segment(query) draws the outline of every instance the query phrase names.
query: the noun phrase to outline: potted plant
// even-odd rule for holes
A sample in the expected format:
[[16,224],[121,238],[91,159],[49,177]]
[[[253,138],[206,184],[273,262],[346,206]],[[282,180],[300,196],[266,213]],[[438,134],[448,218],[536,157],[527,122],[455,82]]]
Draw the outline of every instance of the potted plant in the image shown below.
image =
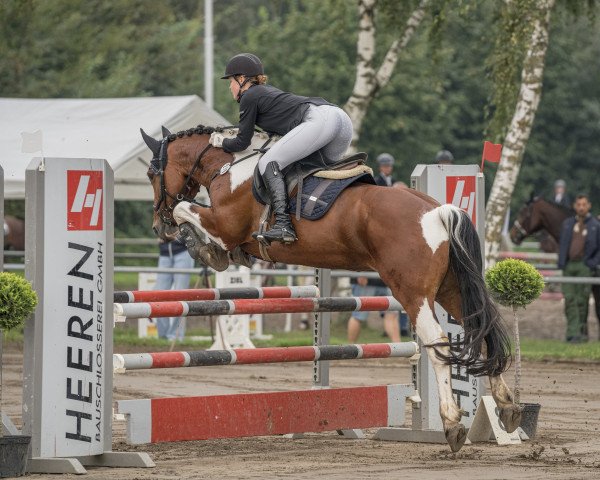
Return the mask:
[[[24,321],[33,311],[38,301],[37,296],[28,281],[18,275],[6,272],[0,272],[0,415],[2,402],[2,343],[3,331],[22,325]],[[30,437],[19,435],[4,436],[2,427],[0,424],[0,477],[10,477],[24,475],[26,467]]]
[[540,296],[544,287],[544,280],[540,273],[531,265],[521,260],[513,259],[507,259],[498,263],[487,271],[485,277],[489,289],[494,299],[502,305],[512,308],[514,320],[513,324],[515,349],[515,375],[514,402],[523,408],[521,426],[530,439],[535,436],[538,415],[541,405],[528,403],[520,404],[521,354],[519,328],[517,309],[524,308]]

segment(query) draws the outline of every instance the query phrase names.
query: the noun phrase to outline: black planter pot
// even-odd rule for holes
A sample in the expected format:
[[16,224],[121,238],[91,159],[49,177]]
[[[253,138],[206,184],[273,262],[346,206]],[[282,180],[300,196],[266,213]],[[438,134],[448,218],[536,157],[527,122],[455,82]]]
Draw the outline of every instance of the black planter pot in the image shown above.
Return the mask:
[[12,436],[6,436],[0,437],[0,478],[17,477],[23,475],[26,469],[28,457],[28,453],[31,436],[16,435]]
[[521,403],[522,410],[521,427],[531,440],[535,437],[537,429],[538,418],[541,407],[541,405],[537,403]]

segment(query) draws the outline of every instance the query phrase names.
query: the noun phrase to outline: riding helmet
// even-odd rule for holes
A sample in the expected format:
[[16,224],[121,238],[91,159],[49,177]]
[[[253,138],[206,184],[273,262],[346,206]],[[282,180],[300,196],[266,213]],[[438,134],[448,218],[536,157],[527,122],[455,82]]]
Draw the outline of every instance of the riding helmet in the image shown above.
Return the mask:
[[435,161],[438,163],[452,163],[454,160],[453,154],[450,151],[446,150],[442,150],[438,151],[435,157]]
[[393,156],[389,153],[384,152],[378,155],[376,161],[377,159],[378,164],[382,166],[391,166],[394,164],[395,160]]
[[253,77],[259,75],[263,75],[264,73],[263,65],[261,61],[256,55],[249,53],[242,53],[236,55],[229,60],[226,66],[225,74],[221,79],[227,79],[230,77],[238,75],[243,75],[247,77]]

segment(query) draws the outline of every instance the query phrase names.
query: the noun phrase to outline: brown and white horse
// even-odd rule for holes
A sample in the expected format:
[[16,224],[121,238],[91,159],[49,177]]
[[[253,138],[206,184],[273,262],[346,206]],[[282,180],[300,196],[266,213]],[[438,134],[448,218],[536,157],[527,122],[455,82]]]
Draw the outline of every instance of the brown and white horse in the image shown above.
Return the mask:
[[3,225],[4,245],[4,249],[10,249],[20,251],[24,251],[25,247],[25,232],[24,221],[13,216],[8,215],[4,217]]
[[[440,412],[447,440],[453,452],[458,451],[466,439],[465,427],[459,423],[463,413],[452,396],[450,365],[464,366],[473,374],[490,376],[492,393],[499,408],[501,421],[510,433],[520,425],[521,412],[501,375],[508,367],[510,359],[510,343],[501,319],[487,292],[483,277],[479,241],[474,227],[466,213],[451,205],[441,205],[425,194],[409,189],[386,188],[364,184],[357,184],[346,189],[324,217],[317,221],[293,220],[299,240],[290,245],[274,244],[268,248],[268,254],[274,261],[322,268],[377,271],[406,311],[418,335],[424,344],[436,374],[440,401]],[[162,238],[173,236],[178,225],[191,224],[223,248],[231,251],[237,247],[254,256],[261,258],[259,247],[252,234],[258,227],[263,207],[253,197],[251,190],[253,172],[257,162],[256,156],[235,164],[233,155],[207,144],[213,128],[200,126],[195,129],[166,136],[161,142],[142,133],[155,158],[148,175],[154,189],[155,211],[153,229]],[[435,316],[434,309],[435,300],[464,325],[464,343],[450,345]],[[211,206],[201,206],[190,202],[202,184],[209,190]]]

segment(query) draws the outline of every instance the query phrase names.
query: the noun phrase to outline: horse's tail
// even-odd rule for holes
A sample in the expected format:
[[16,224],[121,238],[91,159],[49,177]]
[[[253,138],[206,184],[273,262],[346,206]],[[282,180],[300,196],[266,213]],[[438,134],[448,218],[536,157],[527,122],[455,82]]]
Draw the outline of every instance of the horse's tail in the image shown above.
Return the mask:
[[[468,215],[463,211],[452,205],[447,204],[438,208],[440,217],[449,235],[449,265],[455,276],[459,286],[461,298],[462,321],[465,335],[458,341],[449,342],[451,354],[443,359],[449,364],[465,367],[471,375],[498,375],[508,369],[511,358],[509,337],[500,315],[488,292],[482,272],[483,268],[479,238],[477,232]],[[482,348],[484,340],[488,349]]]

